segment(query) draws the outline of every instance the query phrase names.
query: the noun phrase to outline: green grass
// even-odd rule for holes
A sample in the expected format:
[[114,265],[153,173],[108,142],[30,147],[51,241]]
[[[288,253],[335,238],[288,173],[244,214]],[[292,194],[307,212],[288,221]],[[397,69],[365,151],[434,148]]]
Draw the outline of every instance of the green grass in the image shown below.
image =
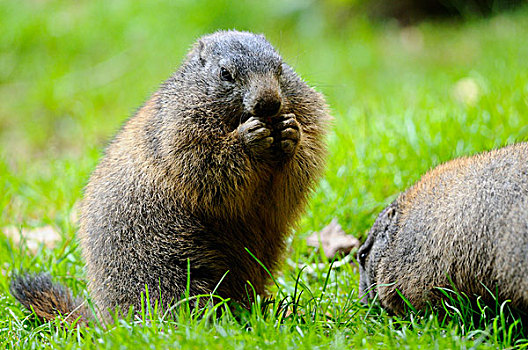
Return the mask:
[[[527,346],[526,335],[506,311],[494,310],[475,320],[470,314],[481,310],[453,298],[449,322],[432,311],[401,318],[391,317],[377,306],[363,307],[357,301],[358,272],[354,265],[311,270],[301,266],[324,262],[319,253],[306,246],[304,238],[336,217],[347,232],[363,238],[381,208],[430,168],[449,159],[528,138],[528,9],[467,22],[425,22],[415,27],[402,29],[392,22],[371,24],[360,16],[345,18],[326,2],[235,2],[206,0],[173,2],[81,1],[26,1],[0,1],[0,228],[11,226],[29,228],[51,225],[59,231],[63,240],[53,249],[42,247],[35,253],[0,234],[0,347],[7,348],[123,348],[309,348],[502,348]],[[82,196],[82,189],[108,141],[124,121],[177,66],[197,36],[226,27],[263,32],[301,76],[326,95],[336,121],[329,139],[328,169],[292,239],[282,268],[275,275],[279,287],[271,288],[277,302],[261,312],[261,302],[251,311],[239,316],[189,313],[185,307],[175,310],[176,316],[166,317],[156,312],[141,321],[131,319],[119,321],[107,331],[93,325],[87,330],[67,330],[52,324],[40,324],[7,292],[11,273],[15,270],[47,271],[78,294],[85,294],[83,263],[76,239],[75,204]],[[456,91],[462,79],[477,91],[477,97],[456,98]]]

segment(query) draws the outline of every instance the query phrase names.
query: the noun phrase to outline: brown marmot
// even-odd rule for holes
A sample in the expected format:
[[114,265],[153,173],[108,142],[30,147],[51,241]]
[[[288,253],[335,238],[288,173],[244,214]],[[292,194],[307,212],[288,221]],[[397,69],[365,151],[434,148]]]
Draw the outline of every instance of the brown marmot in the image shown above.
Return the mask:
[[[148,286],[151,305],[158,301],[165,308],[186,294],[186,286],[191,297],[213,293],[247,305],[255,294],[264,294],[270,277],[260,263],[273,272],[283,251],[285,239],[304,208],[312,189],[323,173],[326,152],[325,137],[330,118],[323,96],[308,86],[285,62],[263,35],[234,31],[221,31],[199,38],[181,66],[119,131],[92,175],[85,190],[80,219],[80,241],[85,260],[89,292],[99,314],[104,318],[116,309],[127,312],[130,306],[141,311],[141,295]],[[64,288],[51,282],[48,275],[15,277],[11,288],[13,295],[28,308],[32,307],[39,316],[49,320],[58,314],[87,317],[88,311]]]
[[360,266],[360,294],[368,293],[372,299],[377,291],[382,306],[393,313],[400,314],[404,313],[404,303],[397,290],[417,309],[424,309],[426,302],[437,303],[441,294],[436,287],[454,289],[472,298],[479,296],[489,302],[511,300],[513,306],[524,311],[528,311],[528,143],[521,143],[469,157],[456,159],[439,166],[427,173],[413,186],[403,193],[380,214],[370,231],[367,239],[357,252]]

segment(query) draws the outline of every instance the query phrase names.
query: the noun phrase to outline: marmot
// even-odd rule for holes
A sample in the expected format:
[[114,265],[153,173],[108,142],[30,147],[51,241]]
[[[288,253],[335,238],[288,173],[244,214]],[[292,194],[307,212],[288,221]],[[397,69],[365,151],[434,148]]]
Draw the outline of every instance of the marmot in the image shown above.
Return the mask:
[[[105,318],[116,309],[126,312],[130,306],[141,311],[141,295],[148,286],[151,305],[158,301],[165,308],[185,295],[188,282],[190,296],[208,295],[214,291],[216,295],[247,305],[255,294],[264,295],[270,277],[261,264],[271,271],[276,267],[284,247],[285,240],[306,204],[308,196],[323,173],[326,154],[325,135],[331,118],[322,95],[308,86],[281,57],[263,35],[234,31],[220,31],[201,38],[196,42],[180,67],[125,124],[108,147],[104,156],[93,173],[85,190],[80,216],[80,243],[85,260],[89,292],[99,314]],[[64,288],[51,282],[48,275],[16,277],[12,284],[12,294],[23,304],[48,320],[59,314],[87,317],[88,311]]]
[[474,299],[479,296],[488,302],[511,300],[512,306],[522,311],[528,311],[528,143],[520,143],[470,157],[456,159],[439,166],[427,173],[417,183],[401,194],[380,214],[370,231],[367,239],[358,251],[360,278],[360,295],[368,293],[367,297],[374,298],[377,291],[381,306],[393,313],[401,315],[404,311],[404,303],[397,290],[417,309],[423,309],[427,302],[436,305],[441,295],[436,287],[454,289]]

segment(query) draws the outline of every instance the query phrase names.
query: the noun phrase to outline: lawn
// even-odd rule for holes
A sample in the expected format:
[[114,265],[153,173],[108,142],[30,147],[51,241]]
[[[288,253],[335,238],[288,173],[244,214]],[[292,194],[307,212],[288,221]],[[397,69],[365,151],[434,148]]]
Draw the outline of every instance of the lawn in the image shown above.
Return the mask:
[[[390,317],[375,304],[367,307],[358,304],[358,272],[354,264],[331,265],[320,252],[306,245],[305,238],[337,218],[346,232],[362,239],[380,210],[430,168],[452,158],[528,139],[528,8],[483,19],[428,21],[406,28],[392,21],[372,22],[359,15],[347,15],[335,1],[236,2],[207,0],[170,2],[86,1],[26,1],[0,1],[0,298],[0,348],[40,348],[44,346],[66,348],[278,348],[471,348],[528,347],[528,334],[501,312],[476,321],[466,316],[462,303],[448,321],[429,311],[404,318]],[[270,290],[277,302],[264,310],[260,301],[251,311],[239,315],[189,312],[184,304],[173,318],[155,312],[141,320],[120,320],[106,330],[93,323],[90,328],[69,330],[37,320],[10,296],[8,289],[11,274],[17,270],[45,271],[80,295],[86,294],[82,257],[77,241],[77,205],[84,186],[109,140],[123,122],[174,71],[195,39],[203,34],[228,27],[264,33],[303,78],[326,96],[335,120],[328,141],[330,151],[327,170],[291,240],[281,269],[274,274],[278,285]],[[12,239],[13,229],[32,231],[44,227],[60,235],[60,240],[35,246]]]

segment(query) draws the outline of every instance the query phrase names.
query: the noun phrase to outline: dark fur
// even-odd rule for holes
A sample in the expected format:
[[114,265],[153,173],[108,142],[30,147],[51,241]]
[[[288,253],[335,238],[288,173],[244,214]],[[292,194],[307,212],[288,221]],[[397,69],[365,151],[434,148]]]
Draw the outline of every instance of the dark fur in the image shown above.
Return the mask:
[[71,292],[59,284],[52,283],[51,277],[47,274],[41,274],[31,275],[27,274],[23,276],[14,276],[10,286],[10,293],[28,309],[33,309],[38,317],[46,320],[50,320],[60,315],[69,323],[76,321],[80,324],[85,324],[90,317],[87,308],[83,303],[82,299],[73,297]]
[[[167,306],[184,295],[187,282],[187,263],[190,262],[190,295],[210,294],[227,271],[227,276],[218,287],[217,295],[247,304],[254,292],[264,295],[269,278],[267,273],[246,250],[251,251],[269,270],[274,270],[283,251],[285,239],[304,208],[311,190],[322,174],[326,154],[324,140],[329,117],[323,97],[305,84],[261,35],[232,31],[222,32],[203,37],[195,44],[180,68],[124,126],[110,145],[87,185],[81,211],[80,232],[81,244],[86,262],[89,289],[95,305],[103,315],[117,307],[126,311],[131,305],[140,310],[140,296],[147,285],[152,304],[161,297],[161,305]],[[222,66],[230,76],[221,71]]]
[[454,288],[470,297],[481,296],[485,301],[492,302],[494,298],[484,286],[493,292],[498,291],[498,301],[510,300],[515,308],[528,313],[528,143],[522,143],[470,157],[455,159],[432,170],[413,186],[401,195],[381,213],[369,233],[367,240],[357,253],[360,263],[360,293],[364,293],[372,286],[369,296],[373,298],[377,291],[382,307],[398,314],[404,313],[404,303],[395,290],[399,291],[418,309],[423,309],[428,301],[436,304],[439,294],[435,287]]

